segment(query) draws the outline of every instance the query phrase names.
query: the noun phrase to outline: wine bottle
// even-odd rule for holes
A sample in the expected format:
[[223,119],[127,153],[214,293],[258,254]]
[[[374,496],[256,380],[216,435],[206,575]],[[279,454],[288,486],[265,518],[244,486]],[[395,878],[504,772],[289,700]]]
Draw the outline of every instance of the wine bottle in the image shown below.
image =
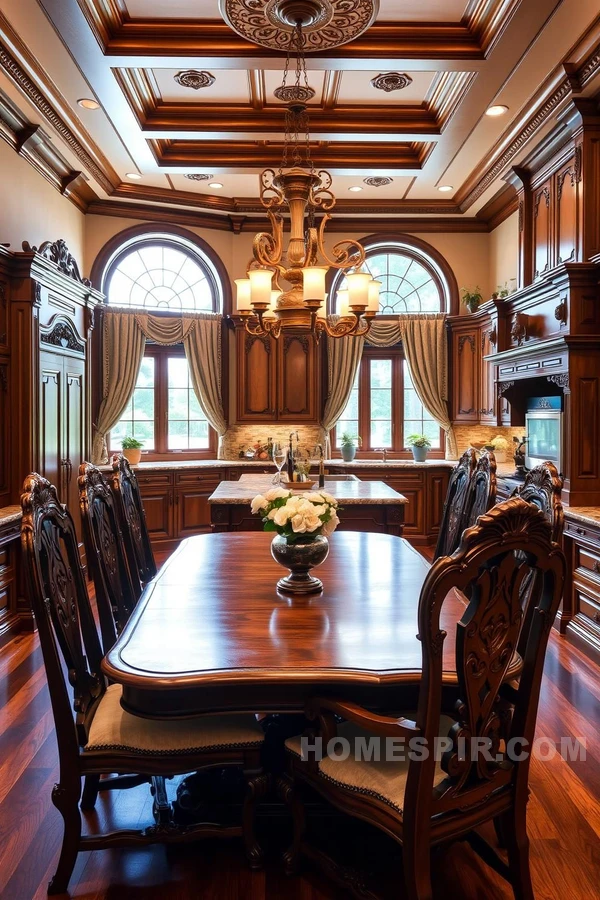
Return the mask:
[[293,449],[292,440],[292,434],[290,434],[289,441],[288,453],[287,466],[288,480],[290,483],[293,482],[294,468]]

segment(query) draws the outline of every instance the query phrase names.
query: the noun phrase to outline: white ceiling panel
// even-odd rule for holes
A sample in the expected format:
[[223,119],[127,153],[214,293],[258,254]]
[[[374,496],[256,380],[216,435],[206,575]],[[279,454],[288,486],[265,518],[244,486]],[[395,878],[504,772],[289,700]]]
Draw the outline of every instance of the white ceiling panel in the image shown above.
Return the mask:
[[207,71],[215,77],[215,81],[210,87],[195,89],[183,86],[175,81],[175,77],[182,69],[164,69],[154,68],[152,72],[163,101],[168,101],[200,104],[209,103],[247,103],[249,98],[248,74],[246,70],[219,70],[211,71],[209,67],[201,70]]
[[[436,73],[432,72],[414,72],[406,73],[413,80],[407,87],[389,92],[376,88],[371,84],[371,80],[381,74],[387,74],[388,69],[367,71],[343,71],[338,98],[339,104],[413,105],[423,103]],[[405,74],[401,68],[395,71]]]

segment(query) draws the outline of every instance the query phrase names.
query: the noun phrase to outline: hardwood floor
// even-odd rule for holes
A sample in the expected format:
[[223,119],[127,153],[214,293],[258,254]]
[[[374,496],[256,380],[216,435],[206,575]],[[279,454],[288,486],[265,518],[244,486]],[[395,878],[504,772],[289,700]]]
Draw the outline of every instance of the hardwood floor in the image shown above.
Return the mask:
[[[587,760],[567,762],[558,756],[547,762],[533,760],[528,820],[534,885],[537,900],[600,899],[600,668],[554,633],[549,645],[542,688],[537,734],[541,737],[585,736],[587,743]],[[36,635],[21,635],[0,652],[0,899],[5,900],[42,900],[54,869],[62,834],[62,820],[50,801],[50,791],[58,776],[53,723],[40,648]],[[274,852],[262,872],[247,869],[239,842],[203,843],[196,845],[80,853],[71,883],[71,897],[88,900],[239,900],[339,900],[349,895],[309,869],[291,880],[285,877]],[[435,863],[435,896],[447,900],[504,900],[513,896],[507,885],[482,864],[466,844],[457,844],[439,854]],[[151,798],[146,785],[129,791],[100,795],[95,813],[89,818],[90,824],[105,822],[122,825],[151,820]],[[401,897],[394,884],[390,896]]]

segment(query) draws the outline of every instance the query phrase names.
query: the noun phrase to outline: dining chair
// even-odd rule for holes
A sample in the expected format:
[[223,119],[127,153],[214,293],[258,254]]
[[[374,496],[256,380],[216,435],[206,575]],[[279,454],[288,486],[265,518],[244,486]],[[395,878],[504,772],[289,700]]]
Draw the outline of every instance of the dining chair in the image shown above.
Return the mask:
[[489,510],[496,502],[497,481],[496,476],[497,463],[493,451],[483,451],[479,455],[471,477],[465,501],[462,525],[462,530],[475,524],[478,517]]
[[434,555],[434,560],[442,556],[450,555],[457,548],[460,538],[464,513],[464,506],[467,499],[470,482],[477,462],[477,455],[474,449],[470,448],[463,453],[458,462],[451,472]]
[[136,599],[138,599],[144,586],[156,575],[157,569],[153,554],[142,500],[137,479],[127,459],[121,454],[114,454],[111,459],[112,471],[110,478],[110,485],[116,500],[127,559],[132,573],[137,573],[139,582]]
[[[552,541],[551,528],[544,514],[521,498],[512,498],[482,514],[474,527],[464,532],[457,552],[434,562],[423,584],[418,605],[418,630],[422,646],[422,673],[416,713],[403,716],[382,715],[335,697],[318,696],[307,703],[306,715],[315,722],[315,734],[322,738],[323,756],[302,758],[301,736],[287,740],[288,770],[280,784],[282,796],[290,803],[294,817],[294,839],[285,856],[287,871],[293,871],[304,852],[326,866],[331,863],[322,850],[307,841],[300,787],[307,784],[337,808],[384,831],[401,845],[407,900],[431,900],[431,847],[455,840],[467,840],[482,858],[511,883],[516,900],[533,900],[526,821],[530,756],[526,749],[533,743],[546,645],[565,582],[566,562],[562,549]],[[453,588],[471,598],[456,628],[454,650],[457,684],[451,692],[444,686],[449,661],[443,647],[447,635],[440,627],[440,611]],[[537,572],[534,615],[530,618],[522,672],[516,688],[506,683],[506,675],[523,623],[520,587],[529,570]],[[375,737],[396,739],[396,749],[403,742],[414,751],[401,761],[385,760],[385,743],[380,759],[357,754],[359,736],[365,746]],[[508,849],[508,866],[476,830],[489,820],[502,827]],[[349,740],[349,753],[329,741],[336,737]],[[443,752],[430,752],[444,738]]]
[[[128,620],[136,604],[138,598],[125,553],[122,533],[114,495],[99,469],[95,466],[85,462],[80,465],[78,479],[80,511],[86,555],[93,578],[104,653],[111,649]],[[137,583],[138,574],[136,569],[132,575]]]
[[[261,766],[261,750],[265,737],[253,714],[209,715],[168,722],[135,717],[121,707],[121,685],[108,685],[101,671],[102,652],[84,580],[73,521],[67,508],[60,504],[55,487],[35,472],[25,479],[21,501],[23,514],[21,539],[33,610],[36,618],[52,707],[59,753],[60,777],[52,792],[52,801],[63,817],[64,835],[57,868],[47,890],[51,894],[66,892],[78,851],[188,841],[206,837],[243,836],[250,865],[258,868],[263,857],[254,833],[254,806],[269,785]],[[166,828],[155,822],[141,828],[83,835],[80,805],[83,777],[108,773],[171,777],[206,768],[241,767],[247,784],[240,825],[208,823],[180,827],[173,822]]]
[[564,513],[561,498],[562,489],[564,480],[552,462],[547,461],[528,471],[523,484],[515,489],[511,496],[517,496],[536,505],[544,512],[551,524],[553,540],[557,543],[561,543],[564,526]]

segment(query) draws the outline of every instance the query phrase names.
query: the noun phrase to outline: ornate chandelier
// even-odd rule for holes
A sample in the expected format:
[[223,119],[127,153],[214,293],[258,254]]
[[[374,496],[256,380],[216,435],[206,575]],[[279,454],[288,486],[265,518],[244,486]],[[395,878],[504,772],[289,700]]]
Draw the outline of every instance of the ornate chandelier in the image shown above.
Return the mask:
[[[318,4],[309,0],[290,0],[284,5],[292,27],[282,85],[273,92],[277,98],[287,103],[283,155],[278,170],[268,169],[260,174],[260,200],[270,220],[271,231],[256,234],[253,243],[253,257],[245,279],[237,279],[237,313],[244,321],[246,330],[253,335],[270,335],[277,339],[285,328],[307,328],[318,340],[323,332],[333,338],[349,335],[366,335],[379,308],[379,282],[360,269],[365,260],[365,250],[358,241],[348,239],[337,242],[328,253],[325,247],[325,230],[336,200],[331,188],[332,180],[328,171],[315,169],[311,156],[307,103],[315,93],[308,83],[305,61],[305,26],[309,26]],[[327,317],[325,279],[330,267],[346,272],[346,289],[338,291],[334,308],[339,309],[339,316]],[[286,250],[284,249],[284,211],[289,211],[290,232]],[[287,84],[291,55],[295,56],[295,76],[293,84]],[[282,281],[292,286],[287,289],[282,288]]]

